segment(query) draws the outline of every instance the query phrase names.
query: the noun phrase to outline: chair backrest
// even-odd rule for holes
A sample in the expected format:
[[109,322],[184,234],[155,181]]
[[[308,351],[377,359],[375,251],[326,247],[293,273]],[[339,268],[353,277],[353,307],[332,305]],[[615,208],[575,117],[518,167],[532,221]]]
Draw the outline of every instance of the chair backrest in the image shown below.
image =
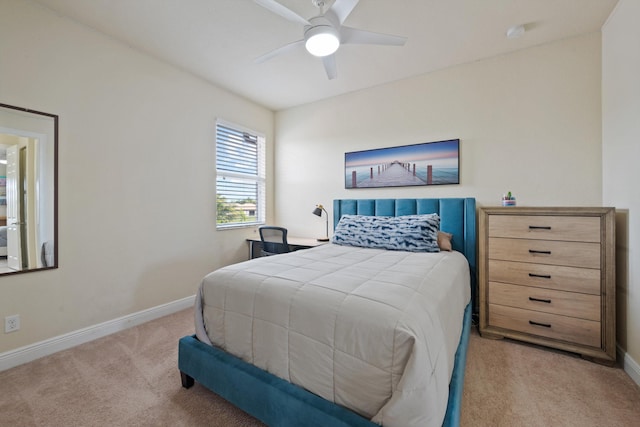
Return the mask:
[[261,254],[264,256],[272,255],[290,252],[290,248],[287,241],[287,229],[282,227],[272,226],[263,226],[259,227],[259,231],[262,243],[262,249]]

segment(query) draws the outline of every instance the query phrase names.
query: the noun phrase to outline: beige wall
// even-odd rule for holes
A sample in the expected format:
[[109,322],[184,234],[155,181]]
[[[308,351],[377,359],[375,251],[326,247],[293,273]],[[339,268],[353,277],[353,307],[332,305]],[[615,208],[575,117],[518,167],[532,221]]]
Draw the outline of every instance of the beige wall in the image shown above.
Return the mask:
[[602,107],[603,121],[603,203],[618,207],[617,234],[617,255],[618,343],[634,361],[624,361],[633,364],[637,372],[636,382],[640,380],[640,305],[640,200],[638,159],[640,159],[640,56],[639,46],[640,30],[637,19],[640,15],[640,3],[636,0],[621,0],[603,28],[603,78],[602,83],[603,103]]
[[[215,231],[215,120],[217,116],[264,133],[269,141],[273,141],[274,113],[182,71],[133,50],[120,43],[56,15],[29,1],[0,0],[0,102],[60,115],[59,154],[59,270],[0,277],[0,319],[13,314],[21,315],[21,330],[10,334],[0,333],[0,353],[192,295],[204,274],[220,266],[247,258],[245,239],[253,230]],[[273,150],[268,148],[268,165],[273,161]]]
[[[436,72],[276,113],[276,184],[277,222],[289,228],[291,234],[311,237],[323,235],[324,221],[310,214],[316,203],[324,203],[330,209],[334,198],[474,196],[480,205],[497,205],[503,192],[513,191],[519,205],[536,206],[602,205],[601,146],[601,33],[594,33]],[[424,188],[344,189],[344,152],[441,140],[461,138],[461,184]]]

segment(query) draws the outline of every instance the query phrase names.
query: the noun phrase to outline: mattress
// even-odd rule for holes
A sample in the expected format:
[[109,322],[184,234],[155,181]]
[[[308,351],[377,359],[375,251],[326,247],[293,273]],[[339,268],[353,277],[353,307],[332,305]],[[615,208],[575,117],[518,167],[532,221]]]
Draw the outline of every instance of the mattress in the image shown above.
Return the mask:
[[362,248],[328,244],[316,248],[252,260],[219,269],[204,278],[198,294],[196,312],[196,333],[199,340],[219,347],[264,370],[304,388],[332,402],[344,406],[377,423],[387,427],[440,426],[446,413],[449,383],[454,363],[455,352],[460,338],[464,309],[470,299],[469,266],[463,255],[457,252],[421,253]]

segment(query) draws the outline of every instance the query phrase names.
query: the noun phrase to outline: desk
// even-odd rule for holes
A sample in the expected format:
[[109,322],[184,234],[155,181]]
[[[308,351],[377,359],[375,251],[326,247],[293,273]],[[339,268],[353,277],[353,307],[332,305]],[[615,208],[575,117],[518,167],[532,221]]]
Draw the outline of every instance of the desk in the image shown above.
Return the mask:
[[[324,241],[319,241],[314,238],[304,238],[300,237],[288,236],[287,241],[292,251],[302,249],[307,249],[329,243],[330,242]],[[261,240],[258,238],[248,238],[247,240],[249,247],[249,260],[260,256],[261,244]]]

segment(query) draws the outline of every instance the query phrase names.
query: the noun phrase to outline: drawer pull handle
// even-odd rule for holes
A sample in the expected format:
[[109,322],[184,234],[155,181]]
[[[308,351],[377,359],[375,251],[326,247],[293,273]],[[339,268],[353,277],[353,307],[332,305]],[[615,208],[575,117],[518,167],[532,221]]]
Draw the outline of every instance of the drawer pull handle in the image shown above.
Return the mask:
[[537,229],[544,230],[551,230],[551,226],[534,226],[530,225],[529,228],[531,230]]
[[530,248],[529,253],[534,254],[544,254],[551,255],[551,251],[548,251],[532,250]]
[[540,326],[548,328],[551,328],[551,325],[549,324],[540,323],[533,321],[531,321],[530,319],[529,324],[536,326]]
[[542,299],[531,297],[529,297],[529,300],[532,301],[536,302],[551,303],[551,300],[549,299]]
[[529,277],[534,277],[538,278],[551,279],[551,275],[543,275],[531,273],[529,273]]

